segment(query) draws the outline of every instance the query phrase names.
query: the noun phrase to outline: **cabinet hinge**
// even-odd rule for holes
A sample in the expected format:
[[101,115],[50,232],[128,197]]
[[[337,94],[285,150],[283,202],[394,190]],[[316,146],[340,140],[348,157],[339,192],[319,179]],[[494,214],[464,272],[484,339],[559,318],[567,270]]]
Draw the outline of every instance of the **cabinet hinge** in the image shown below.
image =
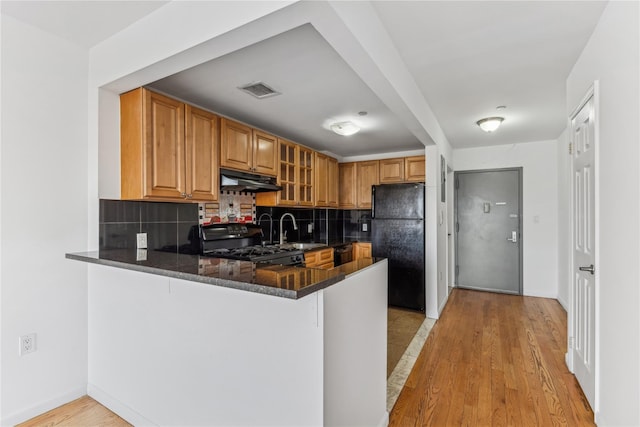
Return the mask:
[[573,349],[574,347],[574,337],[569,337],[568,341],[568,345],[569,349]]
[[573,152],[573,144],[571,143],[569,143],[568,148],[568,153],[571,155]]

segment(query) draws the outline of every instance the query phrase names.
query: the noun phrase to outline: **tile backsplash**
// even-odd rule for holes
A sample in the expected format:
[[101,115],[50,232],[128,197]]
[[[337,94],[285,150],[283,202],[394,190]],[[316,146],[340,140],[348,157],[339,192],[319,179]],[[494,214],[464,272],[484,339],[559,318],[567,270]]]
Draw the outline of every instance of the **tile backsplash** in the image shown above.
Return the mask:
[[168,249],[189,243],[189,233],[191,226],[198,224],[198,205],[189,203],[107,200],[101,198],[100,203],[99,230],[99,249],[136,249],[136,233],[147,232],[147,249]]
[[288,217],[284,218],[283,227],[287,234],[287,241],[316,242],[331,244],[353,241],[371,241],[371,210],[349,210],[312,208],[256,207],[251,194],[248,199],[241,193],[240,195],[228,194],[223,196],[217,204],[201,203],[182,203],[142,201],[100,200],[99,235],[99,249],[136,249],[136,233],[147,232],[147,249],[154,250],[162,249],[178,251],[179,247],[190,245],[189,233],[192,226],[208,222],[215,217],[228,220],[230,215],[241,215],[247,219],[251,218],[262,227],[265,242],[278,243],[280,234],[279,226],[282,215],[288,212],[296,218],[297,231],[293,227],[293,221]]
[[[264,236],[270,236],[266,241],[278,243],[280,233],[280,219],[284,213],[290,213],[295,217],[298,229],[294,230],[290,217],[284,217],[283,227],[287,232],[287,241],[316,242],[332,244],[358,240],[359,241],[371,241],[371,210],[347,210],[320,208],[295,208],[273,207],[263,207],[257,206],[256,211],[257,223],[261,226]],[[362,227],[365,222],[367,227]]]

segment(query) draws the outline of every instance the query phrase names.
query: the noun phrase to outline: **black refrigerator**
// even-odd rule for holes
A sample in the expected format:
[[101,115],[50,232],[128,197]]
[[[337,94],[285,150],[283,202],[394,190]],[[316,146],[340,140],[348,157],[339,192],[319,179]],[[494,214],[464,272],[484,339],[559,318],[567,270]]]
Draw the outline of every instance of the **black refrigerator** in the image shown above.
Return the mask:
[[372,256],[388,258],[388,301],[389,305],[425,312],[425,229],[424,225],[425,199],[425,185],[420,183],[394,184],[377,185],[372,187],[372,220],[371,224]]

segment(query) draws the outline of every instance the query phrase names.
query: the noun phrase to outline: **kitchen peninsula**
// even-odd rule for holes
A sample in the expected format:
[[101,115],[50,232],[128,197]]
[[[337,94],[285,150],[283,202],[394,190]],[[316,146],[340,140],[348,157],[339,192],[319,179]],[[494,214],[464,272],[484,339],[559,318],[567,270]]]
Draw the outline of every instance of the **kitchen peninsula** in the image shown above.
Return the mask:
[[145,254],[132,250],[115,250],[66,255],[71,259],[89,262],[89,394],[135,425],[277,425],[281,426],[362,425],[386,425],[386,347],[387,261],[376,259],[359,260],[332,270],[272,265],[153,251]]

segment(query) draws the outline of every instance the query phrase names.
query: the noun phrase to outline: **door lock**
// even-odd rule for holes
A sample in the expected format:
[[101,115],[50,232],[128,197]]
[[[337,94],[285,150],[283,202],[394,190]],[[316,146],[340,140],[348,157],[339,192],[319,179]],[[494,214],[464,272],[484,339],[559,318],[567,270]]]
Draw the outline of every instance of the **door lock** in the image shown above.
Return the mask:
[[512,242],[513,243],[517,243],[517,231],[512,231],[511,238],[507,238],[507,240]]
[[588,267],[579,267],[580,272],[581,271],[585,271],[588,272],[592,275],[594,275],[595,271],[594,265],[592,264]]

